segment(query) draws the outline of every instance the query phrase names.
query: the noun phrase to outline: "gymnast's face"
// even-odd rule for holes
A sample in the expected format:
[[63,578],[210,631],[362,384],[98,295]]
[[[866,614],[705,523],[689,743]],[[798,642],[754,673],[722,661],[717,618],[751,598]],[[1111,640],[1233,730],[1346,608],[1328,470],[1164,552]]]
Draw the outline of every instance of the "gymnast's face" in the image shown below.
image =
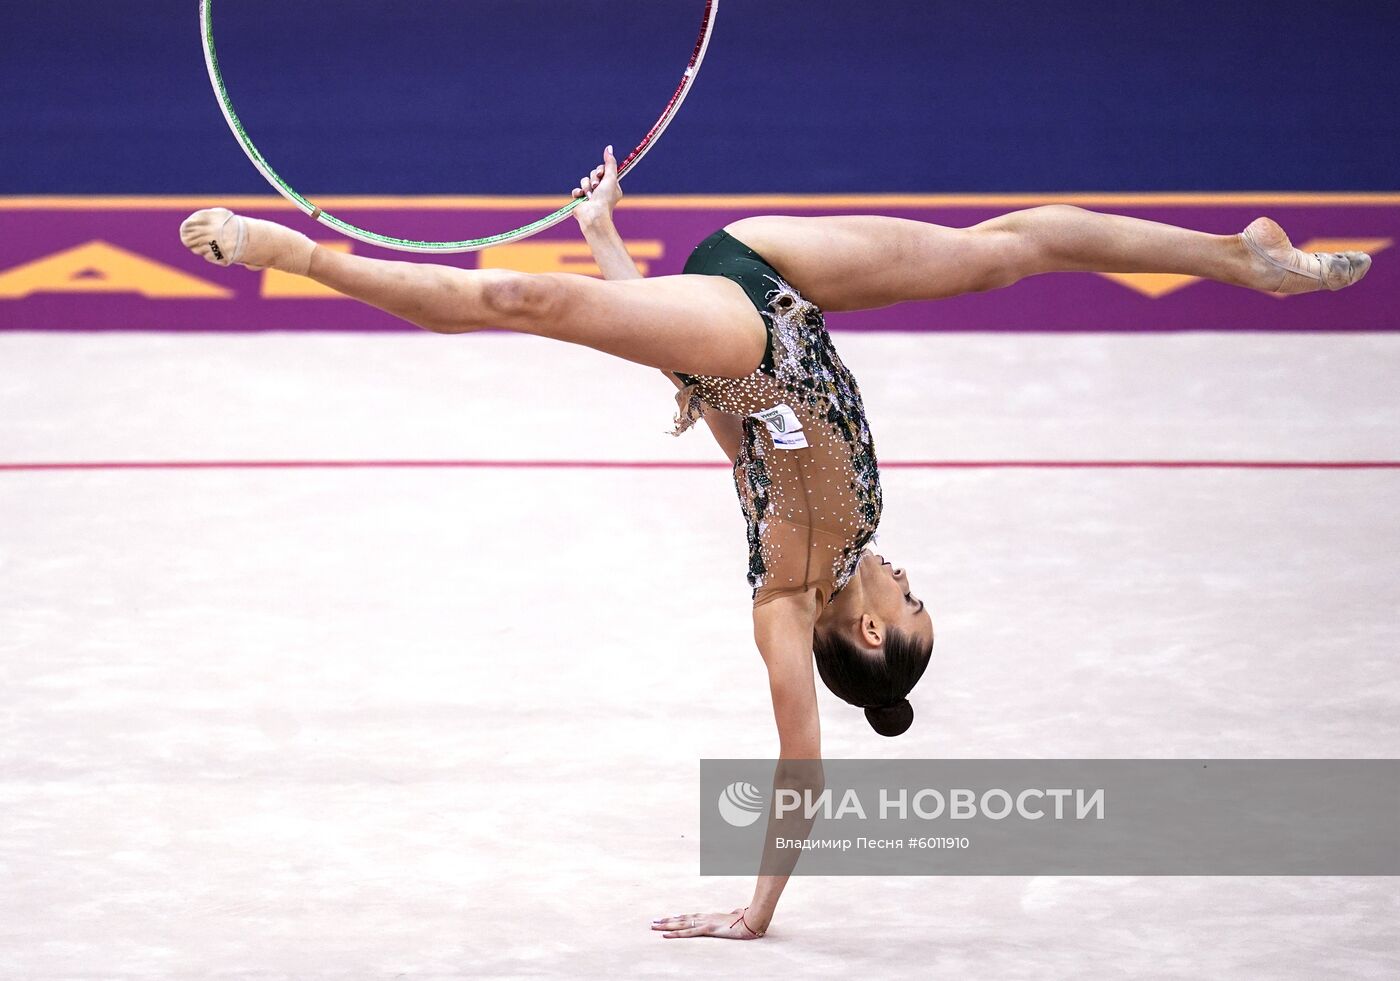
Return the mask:
[[934,634],[932,621],[923,601],[911,585],[905,570],[873,552],[865,552],[854,577],[823,612],[821,621],[841,630],[858,646],[874,650],[881,648],[887,631],[892,627],[931,645]]

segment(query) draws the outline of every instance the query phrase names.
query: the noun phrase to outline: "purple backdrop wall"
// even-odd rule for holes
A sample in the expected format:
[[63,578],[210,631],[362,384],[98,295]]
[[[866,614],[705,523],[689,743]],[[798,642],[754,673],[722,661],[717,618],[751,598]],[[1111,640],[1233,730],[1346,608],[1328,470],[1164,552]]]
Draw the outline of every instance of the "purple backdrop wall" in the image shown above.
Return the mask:
[[[1183,279],[1070,274],[1041,277],[998,292],[833,317],[832,328],[941,331],[1129,331],[1226,330],[1395,331],[1400,278],[1385,252],[1400,235],[1400,195],[1188,196],[1127,196],[1074,199],[1084,204],[1217,232],[1233,232],[1265,212],[1282,221],[1299,244],[1367,249],[1380,256],[1365,283],[1337,295],[1315,295],[1285,300],[1211,283]],[[389,330],[410,328],[379,312],[345,299],[305,295],[306,281],[213,266],[184,251],[175,234],[180,220],[201,201],[177,199],[0,199],[0,329],[281,330]],[[651,276],[678,273],[693,245],[730,220],[765,211],[807,214],[874,212],[964,226],[1035,199],[886,197],[812,199],[632,198],[618,221]],[[408,199],[352,208],[345,216],[374,228],[426,238],[448,238],[516,225],[545,211],[552,202],[512,199],[421,202]],[[445,260],[459,265],[590,272],[591,265],[574,228],[564,225],[523,244]],[[234,201],[249,213],[289,222],[318,238],[348,249],[353,244],[308,221],[273,197]],[[403,257],[353,243],[357,254]]]

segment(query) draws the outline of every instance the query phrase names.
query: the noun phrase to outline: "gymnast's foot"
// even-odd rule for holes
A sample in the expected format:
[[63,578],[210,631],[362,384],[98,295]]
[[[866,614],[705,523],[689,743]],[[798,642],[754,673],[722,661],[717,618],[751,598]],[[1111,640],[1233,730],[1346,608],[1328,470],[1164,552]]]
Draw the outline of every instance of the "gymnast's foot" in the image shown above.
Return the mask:
[[303,234],[273,222],[239,216],[224,208],[213,208],[195,212],[182,223],[180,233],[183,245],[213,264],[224,266],[236,263],[255,270],[271,268],[303,276],[308,274],[315,243]]
[[1279,225],[1269,218],[1261,217],[1250,224],[1240,237],[1254,255],[1257,274],[1255,288],[1278,294],[1295,294],[1327,289],[1333,291],[1343,289],[1364,277],[1371,265],[1371,256],[1361,252],[1329,253],[1305,253],[1293,247],[1287,235]]

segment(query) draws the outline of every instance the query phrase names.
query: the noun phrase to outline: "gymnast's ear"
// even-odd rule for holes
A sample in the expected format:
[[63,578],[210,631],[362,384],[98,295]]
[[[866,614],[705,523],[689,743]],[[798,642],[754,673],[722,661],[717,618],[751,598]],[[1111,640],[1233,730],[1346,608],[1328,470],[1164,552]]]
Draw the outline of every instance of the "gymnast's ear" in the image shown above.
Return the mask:
[[858,635],[861,642],[873,648],[883,648],[885,637],[884,624],[867,613],[861,615],[858,630]]

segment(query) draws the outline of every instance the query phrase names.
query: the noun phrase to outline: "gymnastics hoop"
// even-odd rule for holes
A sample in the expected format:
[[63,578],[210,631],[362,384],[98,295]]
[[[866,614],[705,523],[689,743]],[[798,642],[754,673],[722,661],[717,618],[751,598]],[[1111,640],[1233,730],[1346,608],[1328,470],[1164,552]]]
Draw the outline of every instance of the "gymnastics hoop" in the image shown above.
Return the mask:
[[[253,143],[232,104],[218,63],[212,23],[213,0],[200,0],[201,35],[208,74],[225,119],[239,144],[255,167],[277,192],[314,220],[358,241],[394,250],[421,253],[455,253],[475,251],[489,247],[521,240],[551,227],[570,215],[583,199],[575,199],[548,215],[516,229],[481,238],[447,242],[420,241],[383,235],[361,228],[328,213],[308,200],[283,180]],[[631,171],[658,141],[678,112],[699,72],[713,32],[720,0],[705,0],[704,15],[699,36],[682,79],[663,112],[643,139],[619,165],[619,179]]]

